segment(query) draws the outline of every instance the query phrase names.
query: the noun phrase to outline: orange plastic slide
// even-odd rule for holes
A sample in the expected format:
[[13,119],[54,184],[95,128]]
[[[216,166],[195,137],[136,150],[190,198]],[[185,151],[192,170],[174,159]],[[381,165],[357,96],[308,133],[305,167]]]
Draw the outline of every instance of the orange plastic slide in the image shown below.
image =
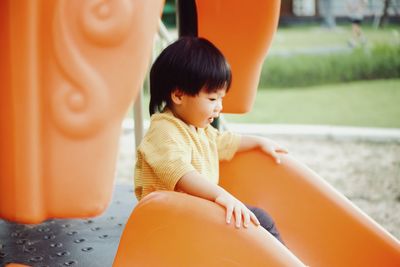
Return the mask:
[[223,208],[212,202],[176,192],[159,192],[151,194],[140,202],[133,212],[125,228],[114,263],[114,267],[133,266],[299,266],[303,264],[315,267],[338,266],[400,266],[400,243],[311,170],[289,156],[285,156],[281,165],[277,165],[273,160],[258,150],[238,154],[232,161],[221,164],[221,185],[244,202],[266,209],[274,218],[286,244],[288,250],[260,227],[251,227],[247,230],[239,230],[225,224]]

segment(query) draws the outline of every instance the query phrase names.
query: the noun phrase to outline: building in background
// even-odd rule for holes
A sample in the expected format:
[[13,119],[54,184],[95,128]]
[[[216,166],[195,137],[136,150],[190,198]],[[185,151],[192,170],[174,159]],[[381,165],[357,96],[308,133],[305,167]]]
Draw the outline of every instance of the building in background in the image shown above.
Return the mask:
[[[346,5],[347,0],[282,0],[281,13],[281,24],[286,25],[294,23],[324,22],[324,17],[331,17],[329,19],[334,21],[326,22],[335,24],[335,20],[339,22],[346,20],[348,16],[347,3]],[[364,15],[368,20],[377,25],[380,19],[385,13],[385,8],[390,21],[400,23],[400,0],[367,0],[367,4]]]
[[[320,23],[326,21],[325,24],[333,24],[327,26],[334,26],[336,22],[341,22],[348,21],[348,13],[346,3],[349,0],[281,0],[280,25],[286,25],[302,23]],[[384,10],[386,9],[388,18],[391,22],[400,23],[400,0],[367,0],[367,6],[365,10],[365,15],[366,19],[377,26],[381,17],[385,14]],[[176,23],[176,5],[175,0],[166,0],[163,12],[162,21],[169,27],[175,27]]]

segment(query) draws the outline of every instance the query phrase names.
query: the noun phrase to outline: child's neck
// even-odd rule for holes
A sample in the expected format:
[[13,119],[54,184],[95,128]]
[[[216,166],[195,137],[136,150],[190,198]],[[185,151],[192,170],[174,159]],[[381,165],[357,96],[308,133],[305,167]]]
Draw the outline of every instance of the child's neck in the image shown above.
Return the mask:
[[193,130],[197,132],[198,128],[193,125],[192,125],[188,123],[180,117],[178,113],[177,115],[177,112],[172,108],[167,108],[166,106],[165,111],[170,111],[173,115],[175,117],[183,122],[187,125]]

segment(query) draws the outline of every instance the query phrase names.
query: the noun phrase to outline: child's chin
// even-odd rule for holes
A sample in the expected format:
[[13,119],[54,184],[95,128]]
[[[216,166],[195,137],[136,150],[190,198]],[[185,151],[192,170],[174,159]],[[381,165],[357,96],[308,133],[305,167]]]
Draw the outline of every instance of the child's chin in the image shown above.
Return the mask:
[[195,126],[198,128],[205,128],[209,126],[211,124],[208,122],[206,123],[205,123],[201,125]]

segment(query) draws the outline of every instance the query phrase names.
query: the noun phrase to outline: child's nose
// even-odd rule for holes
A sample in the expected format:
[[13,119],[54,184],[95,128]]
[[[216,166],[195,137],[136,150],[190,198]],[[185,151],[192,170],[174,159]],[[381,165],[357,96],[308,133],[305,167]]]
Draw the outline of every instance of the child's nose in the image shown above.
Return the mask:
[[215,110],[216,112],[220,112],[221,111],[223,107],[222,102],[222,100],[218,100],[217,103]]

